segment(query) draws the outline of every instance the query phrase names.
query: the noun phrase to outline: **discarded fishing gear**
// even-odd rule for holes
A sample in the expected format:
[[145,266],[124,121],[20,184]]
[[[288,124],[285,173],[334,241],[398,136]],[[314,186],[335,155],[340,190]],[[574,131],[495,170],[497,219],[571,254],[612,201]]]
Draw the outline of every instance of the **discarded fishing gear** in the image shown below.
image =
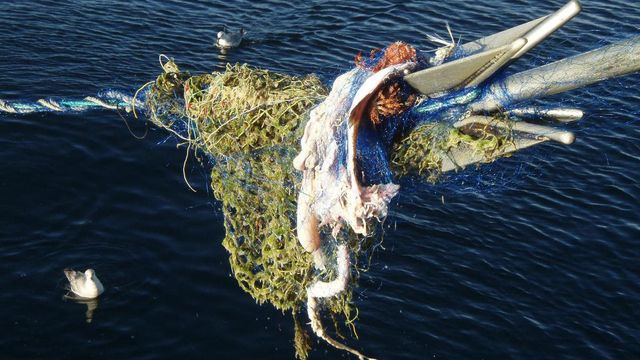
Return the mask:
[[113,92],[91,99],[32,102],[0,102],[0,111],[21,113],[123,108],[144,113],[154,124],[166,129],[212,164],[211,185],[215,196],[222,204],[226,233],[223,245],[229,253],[229,263],[239,285],[260,303],[268,302],[283,311],[291,311],[294,317],[296,356],[306,359],[311,342],[297,316],[305,309],[314,333],[334,346],[364,358],[361,353],[332,338],[322,324],[321,309],[326,309],[339,332],[339,316],[354,334],[357,311],[351,300],[360,269],[375,245],[375,233],[400,187],[393,182],[400,176],[414,174],[436,182],[442,173],[461,170],[472,164],[490,162],[502,156],[550,140],[569,145],[576,138],[572,133],[521,119],[535,119],[568,122],[582,118],[580,109],[539,109],[520,105],[528,100],[566,91],[640,70],[640,36],[547,65],[505,77],[495,75],[580,12],[580,3],[571,0],[556,13],[466,44],[446,43],[430,58],[422,58],[414,48],[401,42],[356,58],[356,67],[336,78],[329,92],[315,76],[295,77],[239,65],[228,65],[224,72],[191,76],[166,57],[161,57],[163,72],[131,97]]
[[[392,166],[404,173],[427,171],[432,174],[460,169],[474,163],[491,161],[515,151],[550,140],[565,144],[572,144],[575,138],[572,133],[547,126],[521,121],[519,117],[540,116],[562,122],[579,120],[583,112],[575,109],[540,110],[516,107],[519,102],[578,88],[602,80],[640,70],[640,37],[625,41],[501,79],[493,76],[535,46],[581,11],[579,1],[570,1],[555,13],[488,37],[463,45],[452,42],[437,51],[435,56],[425,61],[418,58],[414,49],[403,43],[393,44],[382,51],[373,51],[368,59],[358,56],[356,60],[357,68],[337,78],[327,99],[311,111],[294,165],[303,175],[297,206],[297,234],[301,245],[313,255],[318,270],[328,267],[327,257],[337,259],[330,265],[338,270],[331,281],[318,280],[307,288],[307,310],[314,332],[333,345],[361,357],[361,353],[336,341],[326,334],[320,322],[318,301],[338,295],[348,288],[351,265],[349,242],[341,235],[344,227],[357,236],[370,236],[377,222],[386,216],[388,204],[398,191],[390,171]],[[328,256],[323,244],[337,242]],[[420,94],[413,93],[407,84]],[[433,66],[425,68],[426,61]]]

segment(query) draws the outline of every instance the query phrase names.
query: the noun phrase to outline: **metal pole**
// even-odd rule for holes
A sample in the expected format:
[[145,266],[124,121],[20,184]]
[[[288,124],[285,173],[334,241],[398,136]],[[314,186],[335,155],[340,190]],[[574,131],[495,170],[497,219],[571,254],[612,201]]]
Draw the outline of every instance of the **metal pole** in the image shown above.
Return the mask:
[[491,85],[485,95],[471,105],[471,110],[477,112],[490,111],[526,100],[543,97],[579,88],[601,81],[635,72],[640,71],[640,36],[610,45],[533,69],[512,75]]
[[516,121],[508,123],[504,122],[485,116],[471,116],[454,123],[454,127],[458,128],[474,124],[478,124],[499,127],[505,129],[510,129],[517,132],[522,132],[536,136],[541,137],[567,145],[572,144],[575,140],[575,136],[573,133],[551,127],[520,121]]

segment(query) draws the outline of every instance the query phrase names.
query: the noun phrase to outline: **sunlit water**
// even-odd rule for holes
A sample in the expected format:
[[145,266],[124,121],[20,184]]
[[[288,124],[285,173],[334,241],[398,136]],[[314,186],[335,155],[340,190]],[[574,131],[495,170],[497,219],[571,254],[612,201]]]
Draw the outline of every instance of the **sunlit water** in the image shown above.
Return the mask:
[[[547,144],[500,161],[494,175],[465,183],[452,180],[439,187],[407,182],[394,204],[384,241],[357,291],[359,340],[347,339],[348,343],[382,359],[607,358],[628,359],[640,357],[640,124],[637,119],[640,96],[637,75],[542,101],[551,105],[567,99],[589,115],[572,127],[579,139],[569,147]],[[224,233],[219,206],[207,189],[207,171],[196,163],[188,163],[189,178],[199,191],[193,194],[181,179],[184,153],[164,131],[151,129],[144,141],[133,138],[117,113],[99,112],[74,115],[0,116],[0,330],[0,359],[59,359],[82,358],[116,359],[293,358],[291,317],[256,303],[236,285],[220,243]],[[277,71],[296,74],[319,73],[327,82],[350,67],[356,53],[402,39],[426,51],[425,33],[444,33],[446,19],[463,42],[546,14],[561,6],[563,2],[455,1],[342,3],[320,1],[255,3],[248,1],[42,1],[1,3],[0,22],[0,98],[7,100],[51,96],[86,96],[106,88],[135,89],[158,73],[157,55],[165,52],[193,73],[221,69],[226,62],[243,62]],[[584,1],[584,13],[512,67],[516,71],[603,45],[607,42],[640,34],[640,5],[631,1]],[[107,289],[87,321],[87,305],[64,300],[64,267],[94,267]],[[212,45],[222,25],[248,29],[248,42],[223,57]],[[348,357],[319,342],[311,354],[313,358]],[[130,123],[137,135],[145,131],[143,121]]]

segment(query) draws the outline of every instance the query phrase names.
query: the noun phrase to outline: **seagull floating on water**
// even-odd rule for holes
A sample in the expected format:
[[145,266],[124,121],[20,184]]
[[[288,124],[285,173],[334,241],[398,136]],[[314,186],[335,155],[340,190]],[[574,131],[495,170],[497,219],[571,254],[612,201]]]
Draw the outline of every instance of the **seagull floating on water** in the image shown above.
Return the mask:
[[90,299],[96,298],[105,291],[101,282],[97,277],[93,269],[88,269],[84,272],[75,271],[70,269],[65,269],[64,272],[70,284],[70,291],[81,298]]
[[231,32],[224,28],[223,31],[218,32],[217,36],[216,45],[219,48],[224,49],[228,49],[239,46],[242,41],[243,37],[245,33],[244,29],[242,28],[235,32]]

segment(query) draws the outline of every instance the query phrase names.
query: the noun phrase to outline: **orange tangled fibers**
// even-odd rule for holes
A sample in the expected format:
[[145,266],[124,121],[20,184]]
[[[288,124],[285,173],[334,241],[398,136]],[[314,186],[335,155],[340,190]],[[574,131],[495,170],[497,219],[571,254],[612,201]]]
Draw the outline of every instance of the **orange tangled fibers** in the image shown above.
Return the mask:
[[[416,99],[415,94],[405,94],[401,89],[400,81],[396,81],[382,87],[372,98],[368,111],[370,119],[374,125],[379,125],[382,121],[382,117],[387,117],[396,115],[401,113],[414,104]],[[368,64],[360,52],[356,57],[355,62],[356,66],[370,70],[375,73],[389,66],[403,63],[411,61],[416,62],[417,60],[416,50],[411,46],[402,42],[394,42],[385,49],[381,58],[374,64]],[[373,62],[382,50],[378,49],[371,50],[368,62]]]

